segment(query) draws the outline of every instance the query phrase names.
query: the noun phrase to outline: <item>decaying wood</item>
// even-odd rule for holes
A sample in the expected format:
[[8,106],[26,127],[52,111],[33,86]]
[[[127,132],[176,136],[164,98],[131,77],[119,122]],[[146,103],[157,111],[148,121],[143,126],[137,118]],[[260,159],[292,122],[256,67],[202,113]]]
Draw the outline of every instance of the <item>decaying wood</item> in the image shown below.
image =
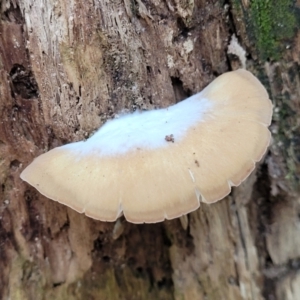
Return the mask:
[[[9,299],[248,299],[300,299],[300,233],[299,162],[299,121],[300,77],[299,73],[300,33],[295,31],[292,40],[284,40],[285,48],[280,59],[265,59],[260,53],[252,33],[251,19],[254,9],[250,1],[156,0],[121,0],[67,1],[1,0],[0,36],[0,299]],[[19,179],[19,174],[36,156],[56,146],[86,138],[104,122],[120,112],[165,107],[201,90],[217,75],[239,66],[240,61],[226,50],[234,32],[247,54],[247,68],[259,77],[268,89],[274,102],[273,143],[264,160],[250,177],[226,199],[214,205],[202,205],[199,210],[189,215],[187,229],[183,229],[179,219],[151,225],[133,225],[122,220],[116,225],[92,220],[44,197]],[[300,9],[299,0],[294,7]]]

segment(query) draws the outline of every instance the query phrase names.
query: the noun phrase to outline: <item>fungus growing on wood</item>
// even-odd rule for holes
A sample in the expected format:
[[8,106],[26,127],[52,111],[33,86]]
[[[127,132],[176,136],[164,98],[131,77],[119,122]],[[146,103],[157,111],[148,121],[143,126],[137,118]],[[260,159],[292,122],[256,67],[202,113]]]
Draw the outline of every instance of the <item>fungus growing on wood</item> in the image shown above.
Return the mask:
[[[21,174],[21,178],[26,181],[47,197],[64,204],[92,218],[104,221],[114,221],[123,213],[127,220],[134,223],[152,223],[175,218],[196,210],[200,202],[211,203],[218,201],[230,193],[231,186],[238,186],[254,169],[256,164],[263,156],[270,142],[270,133],[268,129],[272,114],[272,105],[264,86],[249,72],[243,69],[223,74],[216,79],[201,92],[168,108],[143,112],[135,112],[107,122],[89,140],[68,144],[54,149],[36,158]],[[173,143],[165,139],[171,133],[175,138]]]

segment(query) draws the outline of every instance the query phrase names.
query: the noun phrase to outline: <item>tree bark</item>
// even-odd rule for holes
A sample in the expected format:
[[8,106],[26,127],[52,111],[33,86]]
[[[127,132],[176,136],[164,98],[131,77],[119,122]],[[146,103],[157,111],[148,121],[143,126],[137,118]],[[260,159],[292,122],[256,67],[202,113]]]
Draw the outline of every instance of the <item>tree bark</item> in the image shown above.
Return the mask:
[[[299,23],[300,1],[284,0],[271,1],[245,0],[218,1],[190,0],[93,0],[87,1],[1,0],[0,50],[0,299],[186,299],[248,299],[300,300],[300,199],[299,195],[300,153],[299,122],[300,100],[300,38]],[[247,69],[259,77],[268,90],[274,104],[273,141],[269,151],[254,173],[225,199],[213,205],[203,205],[189,216],[186,230],[179,219],[148,225],[129,224],[123,218],[116,224],[96,221],[44,197],[19,178],[20,173],[36,156],[62,144],[85,139],[105,122],[120,112],[164,107],[181,100],[201,90],[218,75],[241,66],[238,57],[227,52],[233,33],[247,54]]]

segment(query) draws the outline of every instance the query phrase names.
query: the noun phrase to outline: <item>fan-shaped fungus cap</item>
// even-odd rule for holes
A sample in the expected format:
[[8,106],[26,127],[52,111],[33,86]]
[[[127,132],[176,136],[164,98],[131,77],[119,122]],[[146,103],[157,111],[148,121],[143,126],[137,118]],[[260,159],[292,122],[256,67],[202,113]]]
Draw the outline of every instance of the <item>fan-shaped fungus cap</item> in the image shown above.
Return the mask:
[[135,223],[151,223],[179,217],[198,208],[200,195],[203,202],[210,203],[218,201],[230,193],[231,187],[239,185],[252,171],[265,152],[270,142],[270,133],[267,127],[271,123],[272,105],[265,89],[261,84],[250,72],[242,70],[222,74],[201,92],[169,108],[144,112],[136,112],[108,122],[88,140],[70,144],[56,148],[36,158],[21,174],[21,178],[29,183],[47,197],[66,205],[93,218],[105,221],[115,221],[122,212],[128,221]]

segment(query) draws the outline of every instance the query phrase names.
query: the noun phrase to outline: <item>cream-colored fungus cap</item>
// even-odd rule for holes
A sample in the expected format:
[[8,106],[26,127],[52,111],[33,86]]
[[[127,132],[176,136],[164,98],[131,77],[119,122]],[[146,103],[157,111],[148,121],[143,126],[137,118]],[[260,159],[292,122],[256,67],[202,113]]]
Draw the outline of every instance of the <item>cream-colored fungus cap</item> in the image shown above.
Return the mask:
[[270,133],[268,129],[272,115],[272,105],[264,86],[249,72],[243,69],[223,74],[216,79],[201,92],[168,108],[144,112],[135,112],[107,122],[90,139],[56,148],[36,158],[21,174],[21,178],[33,186],[45,196],[68,206],[95,219],[106,221],[114,221],[123,213],[127,220],[134,223],[152,223],[175,218],[199,208],[199,201],[210,203],[216,202],[230,193],[231,187],[239,185],[255,169],[255,163],[262,158],[270,142]]

